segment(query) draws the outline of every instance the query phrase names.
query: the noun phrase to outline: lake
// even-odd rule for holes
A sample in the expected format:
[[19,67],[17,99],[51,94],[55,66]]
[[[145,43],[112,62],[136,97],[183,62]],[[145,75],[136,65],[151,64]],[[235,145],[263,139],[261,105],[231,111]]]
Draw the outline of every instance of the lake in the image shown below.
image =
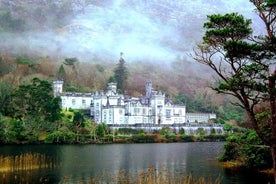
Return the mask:
[[27,160],[27,165],[37,159],[36,164],[42,164],[38,168],[30,166],[33,169],[24,169],[28,166],[22,166],[23,169],[13,168],[12,171],[5,171],[4,166],[8,167],[8,163],[13,165],[14,161],[2,161],[2,165],[0,165],[0,183],[79,183],[85,183],[92,180],[92,178],[101,176],[101,174],[110,175],[116,175],[122,170],[135,175],[148,170],[151,166],[157,171],[166,170],[173,174],[183,174],[187,175],[191,174],[197,177],[215,178],[220,178],[222,184],[240,184],[255,183],[262,184],[272,183],[273,179],[261,174],[244,172],[225,169],[219,165],[218,158],[223,150],[223,142],[198,142],[194,143],[172,143],[140,144],[118,144],[96,145],[40,145],[0,146],[0,154],[2,158],[12,158],[20,160],[25,160],[17,156],[24,154],[35,154],[39,156],[33,157],[29,157],[30,161]]

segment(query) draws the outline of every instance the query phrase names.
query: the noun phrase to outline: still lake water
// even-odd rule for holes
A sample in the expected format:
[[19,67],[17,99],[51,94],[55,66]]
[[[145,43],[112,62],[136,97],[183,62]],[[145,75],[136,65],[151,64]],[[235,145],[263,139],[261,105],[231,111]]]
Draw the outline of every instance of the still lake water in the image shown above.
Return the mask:
[[0,153],[1,157],[18,155],[26,153],[34,153],[45,154],[49,160],[49,163],[55,163],[57,166],[53,168],[43,169],[35,169],[31,171],[23,172],[16,171],[11,173],[0,172],[0,183],[17,183],[17,181],[27,181],[31,183],[85,183],[95,177],[99,177],[103,172],[108,175],[112,173],[116,175],[122,169],[129,173],[138,174],[152,166],[157,170],[162,170],[166,169],[172,173],[189,175],[191,172],[193,176],[211,178],[221,178],[221,183],[226,184],[245,184],[253,183],[264,184],[271,183],[272,179],[260,174],[228,170],[221,167],[218,162],[218,158],[223,150],[223,142],[200,142],[196,143],[186,143],[130,144],[87,145],[38,145],[16,146],[0,146]]

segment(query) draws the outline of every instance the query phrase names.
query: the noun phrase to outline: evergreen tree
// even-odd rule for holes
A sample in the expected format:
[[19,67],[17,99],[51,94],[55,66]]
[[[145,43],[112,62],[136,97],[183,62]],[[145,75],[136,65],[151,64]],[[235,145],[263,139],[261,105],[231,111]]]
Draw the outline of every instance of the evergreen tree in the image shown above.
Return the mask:
[[65,80],[66,78],[66,72],[64,68],[63,64],[61,64],[57,73],[57,78],[60,79]]
[[127,83],[128,73],[128,69],[127,69],[125,60],[122,57],[123,53],[121,53],[121,56],[118,64],[117,65],[117,66],[114,71],[115,75],[116,76],[114,76],[117,83],[117,88],[119,92],[124,93],[126,89]]
[[[276,51],[276,39],[275,35],[276,25],[276,0],[251,0],[264,24],[268,35],[252,37],[252,28],[250,28],[251,20],[246,19],[241,15],[234,13],[222,15],[218,14],[208,16],[208,21],[204,25],[206,31],[203,39],[203,43],[198,46],[198,50],[195,51],[195,60],[208,66],[218,75],[218,85],[213,88],[220,93],[234,96],[238,101],[237,105],[245,110],[254,129],[263,142],[270,146],[273,161],[274,177],[276,182],[276,90],[275,86],[276,82],[276,71],[275,67]],[[262,113],[255,110],[264,104],[268,104]],[[267,118],[269,121],[262,121]]]

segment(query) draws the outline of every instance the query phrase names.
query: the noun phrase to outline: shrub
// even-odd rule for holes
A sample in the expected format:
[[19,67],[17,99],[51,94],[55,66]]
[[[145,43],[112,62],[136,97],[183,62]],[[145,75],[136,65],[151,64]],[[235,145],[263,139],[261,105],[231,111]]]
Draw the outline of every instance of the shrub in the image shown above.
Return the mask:
[[194,140],[194,136],[190,135],[185,135],[181,136],[181,141],[184,142],[193,142]]
[[260,139],[255,131],[251,130],[247,130],[245,133],[237,134],[229,136],[225,145],[224,146],[224,152],[222,156],[220,158],[221,161],[237,161],[242,162],[243,166],[244,167],[257,170],[260,169],[267,169],[272,167],[272,160],[269,147],[265,145],[264,144]]

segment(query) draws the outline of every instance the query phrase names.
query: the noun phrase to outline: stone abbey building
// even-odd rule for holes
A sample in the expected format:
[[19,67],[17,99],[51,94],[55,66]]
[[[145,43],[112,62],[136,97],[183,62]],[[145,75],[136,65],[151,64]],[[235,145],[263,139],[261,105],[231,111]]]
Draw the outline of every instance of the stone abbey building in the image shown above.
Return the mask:
[[172,126],[181,125],[187,123],[201,122],[206,123],[211,119],[215,119],[217,115],[210,113],[186,113],[186,105],[175,104],[169,99],[166,98],[164,93],[154,90],[151,82],[145,82],[145,95],[137,97],[125,96],[117,92],[116,83],[109,83],[106,90],[100,90],[93,93],[75,93],[63,92],[63,81],[57,80],[53,82],[54,96],[60,96],[62,101],[61,105],[63,109],[85,109],[90,111],[90,116],[98,123],[106,123],[107,125],[119,127],[122,126],[132,125],[139,126],[154,126],[163,125]]

